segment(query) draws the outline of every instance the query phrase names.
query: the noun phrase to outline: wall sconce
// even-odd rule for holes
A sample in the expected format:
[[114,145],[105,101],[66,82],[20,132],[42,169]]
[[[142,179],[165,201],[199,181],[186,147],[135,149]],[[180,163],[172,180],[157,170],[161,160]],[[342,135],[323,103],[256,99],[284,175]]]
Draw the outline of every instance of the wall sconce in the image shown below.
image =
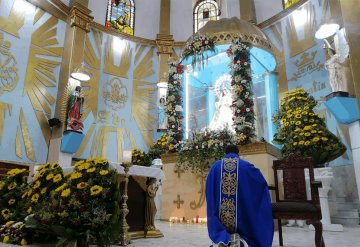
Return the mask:
[[82,63],[79,67],[75,68],[73,72],[71,73],[71,77],[79,81],[89,81],[91,78],[90,74],[87,72],[83,64]]

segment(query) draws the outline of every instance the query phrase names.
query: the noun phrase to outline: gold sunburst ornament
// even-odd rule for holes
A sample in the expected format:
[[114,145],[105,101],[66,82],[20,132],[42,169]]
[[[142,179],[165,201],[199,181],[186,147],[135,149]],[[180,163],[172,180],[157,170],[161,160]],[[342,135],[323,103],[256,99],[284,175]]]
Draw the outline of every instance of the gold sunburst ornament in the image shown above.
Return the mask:
[[128,91],[126,87],[122,82],[120,79],[115,77],[116,78],[113,78],[107,83],[103,86],[103,94],[104,100],[106,105],[110,106],[113,110],[120,109],[122,109],[125,105],[125,104],[128,100]]
[[17,63],[15,57],[11,54],[9,50],[11,46],[10,42],[4,40],[4,34],[0,32],[0,95],[5,92],[9,92],[13,90],[16,86],[18,82],[18,76]]

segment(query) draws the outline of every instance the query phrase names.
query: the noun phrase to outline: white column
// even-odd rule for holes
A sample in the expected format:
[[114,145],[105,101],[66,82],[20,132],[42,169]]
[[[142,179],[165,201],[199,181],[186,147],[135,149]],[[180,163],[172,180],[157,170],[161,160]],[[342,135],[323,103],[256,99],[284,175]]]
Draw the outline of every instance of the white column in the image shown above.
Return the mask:
[[353,161],[355,173],[355,175],[357,187],[359,202],[360,200],[360,121],[357,121],[349,125],[349,131],[351,143],[351,148],[353,156]]

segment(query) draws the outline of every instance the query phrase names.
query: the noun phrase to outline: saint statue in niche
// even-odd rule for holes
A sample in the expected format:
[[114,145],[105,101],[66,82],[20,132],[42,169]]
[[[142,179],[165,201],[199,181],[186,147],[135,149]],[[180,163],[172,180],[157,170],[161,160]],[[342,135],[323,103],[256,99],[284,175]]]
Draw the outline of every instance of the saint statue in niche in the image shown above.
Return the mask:
[[68,129],[76,131],[82,131],[84,126],[81,120],[81,118],[83,111],[84,98],[82,93],[81,92],[81,87],[77,85],[75,89],[72,93],[70,97],[69,103],[68,120],[67,118],[68,125]]
[[[218,99],[218,100],[215,104],[215,112],[211,121],[209,125],[209,129],[214,130],[220,130],[226,128],[234,132],[233,123],[233,112],[231,108],[232,102],[232,93],[230,87],[231,86],[226,85],[226,82],[231,80],[230,74],[228,77],[221,78],[219,79],[223,79],[225,78],[225,80],[218,82],[219,80],[215,83],[215,93]],[[219,84],[220,82],[220,85],[216,85]]]
[[167,120],[166,111],[166,107],[165,96],[161,97],[159,101],[158,112],[158,129],[167,129]]

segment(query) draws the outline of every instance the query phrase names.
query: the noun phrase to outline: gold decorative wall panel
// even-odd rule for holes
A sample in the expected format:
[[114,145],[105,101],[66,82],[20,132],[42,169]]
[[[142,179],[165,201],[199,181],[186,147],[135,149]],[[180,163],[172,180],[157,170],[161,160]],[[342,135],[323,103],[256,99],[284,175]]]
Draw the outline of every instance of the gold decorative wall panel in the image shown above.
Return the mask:
[[46,123],[51,116],[51,110],[50,106],[54,105],[56,99],[49,93],[49,88],[56,87],[56,79],[55,70],[60,64],[57,59],[61,57],[63,48],[58,46],[59,44],[57,38],[56,39],[57,30],[56,26],[59,20],[55,17],[51,17],[32,33],[27,71],[25,79],[24,91],[28,96],[36,115],[38,122],[42,127],[42,133],[47,143],[50,137],[50,131],[49,127]]
[[17,129],[16,135],[15,146],[15,152],[16,156],[22,159],[23,157],[21,143],[20,129],[18,127]]
[[119,65],[115,65],[114,57],[114,53],[116,49],[114,46],[114,39],[117,37],[109,37],[107,41],[106,48],[105,65],[104,72],[112,75],[117,76],[124,78],[128,78],[128,72],[131,64],[132,50],[130,47],[129,42],[125,40],[122,41],[121,45],[125,46],[124,47],[120,47],[117,49],[122,49],[121,57]]
[[[86,119],[90,112],[94,117],[94,122],[96,122],[97,111],[98,109],[99,86],[100,76],[101,62],[102,50],[101,48],[103,39],[103,35],[100,31],[92,30],[86,37],[85,43],[84,58],[88,71],[91,75],[91,79],[87,82],[83,82],[82,85],[85,90],[83,90],[85,99],[85,103],[84,112],[82,118]],[[89,37],[92,36],[92,39]]]
[[31,142],[29,130],[26,122],[24,114],[23,109],[20,110],[20,115],[19,119],[22,135],[25,146],[25,149],[27,157],[32,161],[34,162],[38,161],[36,159],[35,153],[32,142]]
[[1,145],[3,135],[3,131],[4,131],[6,115],[8,114],[11,115],[12,107],[12,106],[6,103],[2,102],[0,102],[0,143]]
[[19,30],[23,27],[25,19],[26,9],[27,6],[21,7],[22,5],[27,4],[25,0],[15,0],[11,9],[9,16],[6,18],[2,16],[0,16],[0,30],[2,30],[16,37],[20,38],[19,34]]
[[[287,18],[286,25],[286,29],[288,38],[288,42],[290,50],[290,58],[312,47],[316,44],[314,39],[314,35],[316,30],[315,15],[314,8],[309,2],[300,9],[294,12]],[[303,30],[303,35],[300,35],[300,30]],[[300,20],[300,18],[306,18],[306,20]]]
[[17,86],[18,82],[18,71],[16,58],[10,53],[11,44],[9,41],[5,41],[4,38],[4,33],[0,33],[0,95],[5,92],[9,92],[11,91]]

